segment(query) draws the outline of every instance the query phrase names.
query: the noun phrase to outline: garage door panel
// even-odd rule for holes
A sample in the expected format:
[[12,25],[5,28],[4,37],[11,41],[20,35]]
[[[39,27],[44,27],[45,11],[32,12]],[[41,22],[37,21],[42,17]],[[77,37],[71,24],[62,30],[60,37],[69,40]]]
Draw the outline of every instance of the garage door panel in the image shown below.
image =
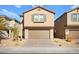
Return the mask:
[[29,39],[49,39],[49,30],[29,30]]
[[70,30],[69,33],[70,31],[70,36],[71,36],[76,39],[79,39],[79,31],[77,30],[78,31],[74,30]]

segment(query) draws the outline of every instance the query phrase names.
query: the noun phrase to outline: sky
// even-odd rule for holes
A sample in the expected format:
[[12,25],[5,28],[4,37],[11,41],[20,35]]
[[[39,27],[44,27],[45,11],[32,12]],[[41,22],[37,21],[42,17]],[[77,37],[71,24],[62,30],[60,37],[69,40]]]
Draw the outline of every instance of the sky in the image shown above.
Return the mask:
[[[18,15],[20,15],[25,11],[29,10],[37,6],[35,5],[0,5],[0,15],[5,15],[11,18],[13,18],[19,21],[20,21],[20,16]],[[43,5],[41,6],[47,9],[55,12],[55,19],[56,19],[65,12],[77,7],[78,6],[72,5]]]

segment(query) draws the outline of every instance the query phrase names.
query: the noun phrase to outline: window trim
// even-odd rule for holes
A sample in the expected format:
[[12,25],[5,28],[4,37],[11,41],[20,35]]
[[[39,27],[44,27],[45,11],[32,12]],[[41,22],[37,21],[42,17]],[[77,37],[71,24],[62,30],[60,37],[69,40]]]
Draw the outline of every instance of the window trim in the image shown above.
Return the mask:
[[[32,17],[32,21],[35,23],[44,23],[46,20],[46,15],[44,14],[33,14]],[[34,15],[43,15],[44,16],[44,20],[42,21],[34,21]]]
[[[74,12],[71,16],[71,21],[74,22],[79,22],[79,18],[78,15],[79,13],[75,13]],[[74,21],[73,16],[75,14],[76,16],[76,21]]]

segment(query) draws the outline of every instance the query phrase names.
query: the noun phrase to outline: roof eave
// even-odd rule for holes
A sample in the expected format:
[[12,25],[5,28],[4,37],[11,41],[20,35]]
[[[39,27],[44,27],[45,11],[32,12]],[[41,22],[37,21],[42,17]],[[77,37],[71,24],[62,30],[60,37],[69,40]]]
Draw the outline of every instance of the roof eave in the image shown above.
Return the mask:
[[55,12],[49,10],[39,6],[37,7],[36,7],[27,11],[23,12],[23,14],[33,10],[37,8],[40,8],[45,10],[51,13],[55,14]]

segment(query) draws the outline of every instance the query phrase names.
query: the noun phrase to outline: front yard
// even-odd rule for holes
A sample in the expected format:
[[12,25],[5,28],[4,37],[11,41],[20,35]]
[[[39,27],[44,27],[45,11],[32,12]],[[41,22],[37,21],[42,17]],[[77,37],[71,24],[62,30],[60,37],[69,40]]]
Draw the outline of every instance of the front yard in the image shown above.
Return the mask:
[[26,40],[19,41],[21,40],[14,41],[10,39],[2,39],[1,42],[0,47],[22,47],[25,41]]
[[57,46],[58,47],[77,47],[75,45],[75,41],[68,42],[64,39],[55,38],[55,39],[51,41],[52,43],[53,44]]
[[[29,41],[23,39],[22,40],[18,40],[14,41],[10,39],[2,39],[0,46],[1,47],[21,47],[26,43]],[[52,45],[55,45],[57,47],[79,47],[79,44],[76,44],[74,40],[70,42],[68,42],[64,39],[54,38],[56,39],[51,40]],[[35,44],[35,43],[34,42],[34,44]]]

